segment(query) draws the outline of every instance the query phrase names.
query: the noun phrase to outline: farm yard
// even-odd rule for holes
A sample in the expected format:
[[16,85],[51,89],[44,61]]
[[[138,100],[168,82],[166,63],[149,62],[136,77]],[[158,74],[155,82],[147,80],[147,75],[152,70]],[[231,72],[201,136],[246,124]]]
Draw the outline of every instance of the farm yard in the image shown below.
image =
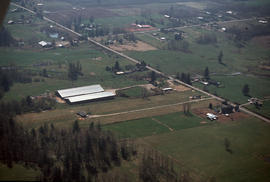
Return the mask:
[[[124,181],[128,179],[135,182],[143,181],[141,175],[142,160],[150,153],[153,161],[158,158],[177,170],[186,181],[214,181],[219,182],[254,181],[267,182],[270,177],[268,172],[270,168],[269,158],[270,154],[269,140],[270,124],[240,110],[244,108],[265,117],[264,121],[269,120],[269,96],[270,91],[269,68],[269,0],[225,1],[195,1],[188,2],[171,0],[167,1],[141,0],[76,1],[62,0],[42,1],[39,5],[26,1],[23,5],[21,0],[14,0],[13,2],[35,11],[35,15],[12,4],[4,21],[4,30],[12,42],[7,46],[0,46],[0,84],[6,83],[1,76],[14,74],[8,88],[0,86],[0,110],[13,110],[14,120],[32,134],[33,130],[42,133],[42,128],[50,128],[75,133],[75,129],[84,132],[96,127],[95,132],[104,132],[104,136],[115,138],[123,155],[123,145],[130,145],[137,150],[131,160],[121,160],[121,164],[112,164],[107,172],[99,171],[104,181]],[[69,98],[59,98],[56,90],[97,85],[114,94],[114,98],[95,100],[73,104],[68,102]],[[13,180],[36,181],[42,173],[42,168],[31,164],[26,165],[22,162],[14,164],[12,169],[0,162],[0,180]],[[253,96],[262,101],[262,105],[251,105],[247,103]],[[171,181],[162,174],[156,174],[160,181]],[[224,113],[223,109],[232,106],[232,112]],[[218,117],[212,121],[208,116],[209,112]],[[47,18],[59,23],[65,27],[59,27]],[[18,107],[24,107],[18,111]]]

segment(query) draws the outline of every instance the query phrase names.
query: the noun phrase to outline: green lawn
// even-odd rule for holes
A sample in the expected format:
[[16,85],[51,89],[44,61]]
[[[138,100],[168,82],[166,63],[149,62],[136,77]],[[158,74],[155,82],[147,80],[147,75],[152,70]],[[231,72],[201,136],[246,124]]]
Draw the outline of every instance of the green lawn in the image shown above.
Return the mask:
[[135,87],[123,90],[118,91],[118,93],[123,94],[124,94],[129,97],[133,98],[137,98],[142,97],[143,89],[144,88],[137,86],[139,87]]
[[[270,152],[269,138],[270,136],[270,125],[253,118],[247,119],[233,122],[202,127],[196,127],[158,135],[143,138],[142,141],[145,142],[165,154],[171,156],[179,161],[187,168],[202,176],[213,177],[220,182],[248,182],[248,181],[252,182],[256,181],[265,182],[269,181],[270,175],[270,163],[263,160],[263,157],[269,156]],[[230,147],[233,153],[231,154],[225,150],[224,141],[226,137],[231,143]]]
[[[198,117],[199,116],[193,115],[191,112],[188,116],[184,115],[184,113],[180,112],[181,113],[177,112],[178,113],[174,113],[166,115],[159,116],[153,117],[156,119],[165,124],[171,128],[175,130],[178,130],[190,128],[201,126],[203,125],[201,124],[199,123],[204,120]],[[204,125],[206,124],[202,124]]]
[[39,176],[40,172],[36,170],[34,170],[30,168],[29,169],[24,167],[24,166],[16,164],[11,168],[9,168],[6,166],[2,164],[0,164],[0,181],[37,181]]
[[182,112],[178,112],[176,113],[146,118],[134,120],[127,121],[113,124],[105,125],[104,124],[104,129],[108,129],[116,133],[119,137],[124,138],[135,138],[153,135],[157,135],[161,133],[167,132],[171,132],[170,131],[168,127],[172,128],[174,130],[178,130],[196,127],[204,125],[200,123],[202,119],[192,114],[188,116],[184,115]]
[[110,130],[114,132],[121,138],[133,138],[142,137],[146,136],[159,134],[162,133],[169,132],[169,129],[164,126],[159,124],[155,121],[151,120],[151,118],[142,118],[144,119],[139,119],[135,120],[127,121],[119,123],[107,125],[105,125],[102,127],[106,130]]

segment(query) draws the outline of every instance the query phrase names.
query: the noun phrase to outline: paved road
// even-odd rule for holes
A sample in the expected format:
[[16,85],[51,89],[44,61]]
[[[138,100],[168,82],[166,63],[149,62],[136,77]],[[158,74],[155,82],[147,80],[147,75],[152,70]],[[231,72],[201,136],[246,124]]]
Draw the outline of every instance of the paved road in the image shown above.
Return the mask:
[[[218,97],[214,95],[204,91],[200,89],[187,84],[177,79],[176,79],[171,76],[164,73],[152,67],[148,66],[146,66],[146,68],[174,81],[187,87],[202,93],[216,99],[220,101],[226,101],[222,98]],[[137,64],[138,63],[140,63],[141,62],[128,56],[124,54],[114,50],[108,47],[103,45],[96,41],[88,37],[88,41],[107,50],[125,58]],[[82,36],[83,35],[70,29],[48,18],[44,16],[43,15],[43,19],[52,23],[68,31],[73,33],[78,36]],[[270,124],[270,120],[262,116],[252,112],[246,109],[247,108],[240,107],[240,110],[260,119]],[[247,19],[235,20],[231,20],[222,22],[218,22],[220,23],[237,22],[251,20],[257,18],[249,18]],[[36,14],[36,13],[29,9],[21,6],[15,3],[10,3],[13,5],[28,11],[31,13]],[[193,25],[180,27],[177,27],[178,29],[183,28],[191,27],[200,26],[201,24],[197,25]],[[231,102],[227,102],[233,106],[235,106],[237,105]]]

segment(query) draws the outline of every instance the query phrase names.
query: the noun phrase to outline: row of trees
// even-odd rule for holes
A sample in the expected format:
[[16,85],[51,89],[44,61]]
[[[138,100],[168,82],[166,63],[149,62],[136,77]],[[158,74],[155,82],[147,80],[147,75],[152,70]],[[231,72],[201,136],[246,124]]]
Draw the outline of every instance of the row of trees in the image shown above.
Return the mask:
[[7,67],[0,67],[0,98],[3,97],[4,93],[10,90],[10,88],[13,84],[15,82],[25,83],[29,83],[32,82],[32,79],[30,75],[26,72],[24,72],[18,71],[16,67],[14,66],[9,66]]
[[191,80],[190,73],[181,73],[181,74],[178,72],[177,71],[176,78],[184,82],[185,83],[186,83],[190,85],[192,85]]
[[189,49],[189,43],[187,41],[181,40],[171,40],[169,41],[167,46],[168,50],[181,51],[187,52]]
[[15,44],[16,43],[15,39],[11,36],[10,32],[3,26],[1,27],[0,28],[0,47],[5,46],[10,46]]
[[68,72],[68,78],[73,81],[77,80],[78,78],[78,76],[83,76],[82,69],[82,67],[79,61],[77,61],[75,65],[75,63],[69,63]]
[[139,165],[139,175],[140,179],[144,182],[181,182],[186,181],[184,182],[192,181],[192,179],[188,173],[181,173],[176,170],[174,166],[174,162],[170,158],[166,157],[155,151],[150,151],[144,153],[141,161]]

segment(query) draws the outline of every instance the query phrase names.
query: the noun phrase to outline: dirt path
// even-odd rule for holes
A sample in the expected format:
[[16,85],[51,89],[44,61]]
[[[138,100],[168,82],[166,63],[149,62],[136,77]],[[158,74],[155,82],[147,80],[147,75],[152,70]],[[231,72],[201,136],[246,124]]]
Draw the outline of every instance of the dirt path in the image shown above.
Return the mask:
[[174,103],[176,104],[170,104],[158,106],[147,108],[133,110],[121,112],[113,113],[109,114],[97,115],[91,115],[87,118],[94,118],[105,117],[118,115],[131,113],[136,112],[144,111],[148,110],[152,110],[162,108],[173,106],[181,105],[187,103],[199,102],[202,101],[214,99],[210,97],[210,98],[199,99],[197,100],[192,100],[184,102]]
[[175,130],[169,127],[169,126],[154,118],[151,119],[159,124],[164,126],[170,130],[171,132]]

